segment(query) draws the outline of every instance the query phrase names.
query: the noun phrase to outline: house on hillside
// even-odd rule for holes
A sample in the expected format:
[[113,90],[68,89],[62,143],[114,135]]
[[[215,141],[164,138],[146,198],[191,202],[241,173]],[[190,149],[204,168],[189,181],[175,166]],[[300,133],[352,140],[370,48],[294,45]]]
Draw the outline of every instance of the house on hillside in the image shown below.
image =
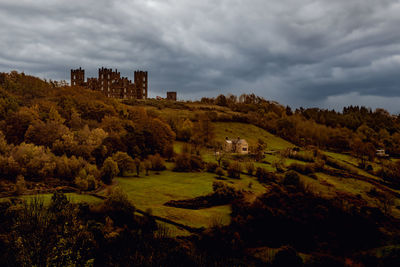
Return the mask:
[[244,154],[248,154],[248,144],[246,140],[244,139],[240,139],[240,137],[239,137],[235,139],[229,139],[227,136],[224,143],[224,150],[229,153],[235,153]]

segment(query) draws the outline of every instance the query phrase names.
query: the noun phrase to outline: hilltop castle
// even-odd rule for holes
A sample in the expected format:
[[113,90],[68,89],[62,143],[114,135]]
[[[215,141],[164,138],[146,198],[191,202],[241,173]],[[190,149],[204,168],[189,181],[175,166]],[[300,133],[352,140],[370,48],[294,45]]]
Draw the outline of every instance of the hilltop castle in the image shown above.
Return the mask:
[[88,78],[85,83],[85,70],[80,68],[75,70],[71,69],[71,86],[80,86],[88,88],[97,91],[101,92],[108,97],[118,98],[123,99],[147,99],[148,95],[148,75],[147,71],[134,71],[134,83],[126,77],[121,77],[119,72],[117,70],[113,71],[109,69],[103,67],[98,70],[98,78]]

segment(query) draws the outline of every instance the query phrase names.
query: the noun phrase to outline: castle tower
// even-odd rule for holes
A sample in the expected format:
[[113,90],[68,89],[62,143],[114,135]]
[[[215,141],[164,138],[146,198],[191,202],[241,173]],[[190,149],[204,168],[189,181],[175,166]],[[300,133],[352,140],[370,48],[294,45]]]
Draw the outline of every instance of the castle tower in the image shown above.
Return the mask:
[[76,70],[71,69],[71,86],[84,86],[85,75],[85,71],[80,67],[79,69],[74,69]]
[[111,79],[112,69],[108,69],[103,67],[102,68],[98,70],[98,80],[99,90],[103,92],[105,95],[110,96]]
[[136,89],[136,98],[139,99],[147,99],[148,95],[148,75],[147,71],[135,71],[134,74],[134,82]]
[[172,91],[168,91],[170,92],[167,92],[167,98],[165,99],[175,101],[177,100],[177,92]]

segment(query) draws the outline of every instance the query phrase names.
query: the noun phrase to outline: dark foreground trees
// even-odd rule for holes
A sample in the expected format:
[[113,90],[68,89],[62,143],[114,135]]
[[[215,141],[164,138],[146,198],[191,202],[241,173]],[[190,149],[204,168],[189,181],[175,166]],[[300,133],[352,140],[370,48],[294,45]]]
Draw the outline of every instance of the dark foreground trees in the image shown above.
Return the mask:
[[217,257],[198,250],[190,238],[178,239],[170,237],[165,226],[157,224],[150,215],[139,216],[135,214],[135,208],[124,193],[120,189],[116,189],[104,201],[97,204],[72,204],[64,194],[56,192],[48,206],[38,197],[29,202],[22,202],[15,200],[7,202],[0,202],[0,266],[213,266],[246,265],[246,261],[236,257]]

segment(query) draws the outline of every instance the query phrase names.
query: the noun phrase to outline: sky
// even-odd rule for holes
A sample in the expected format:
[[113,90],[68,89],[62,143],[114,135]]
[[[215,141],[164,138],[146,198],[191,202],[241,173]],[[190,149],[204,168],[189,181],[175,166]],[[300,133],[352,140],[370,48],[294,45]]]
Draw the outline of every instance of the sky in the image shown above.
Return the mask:
[[360,105],[384,108],[395,114],[400,113],[400,0],[203,0],[199,1],[179,0],[17,0],[0,0],[0,72],[15,70],[47,79],[70,81],[70,69],[81,67],[86,70],[86,77],[97,77],[97,70],[102,66],[119,70],[121,74],[133,80],[133,70],[147,70],[149,74],[149,93],[152,98],[158,95],[165,96],[166,91],[177,91],[179,99],[199,99],[204,96],[214,97],[220,94],[233,94],[252,93],[294,107],[317,107],[341,110],[343,106]]

